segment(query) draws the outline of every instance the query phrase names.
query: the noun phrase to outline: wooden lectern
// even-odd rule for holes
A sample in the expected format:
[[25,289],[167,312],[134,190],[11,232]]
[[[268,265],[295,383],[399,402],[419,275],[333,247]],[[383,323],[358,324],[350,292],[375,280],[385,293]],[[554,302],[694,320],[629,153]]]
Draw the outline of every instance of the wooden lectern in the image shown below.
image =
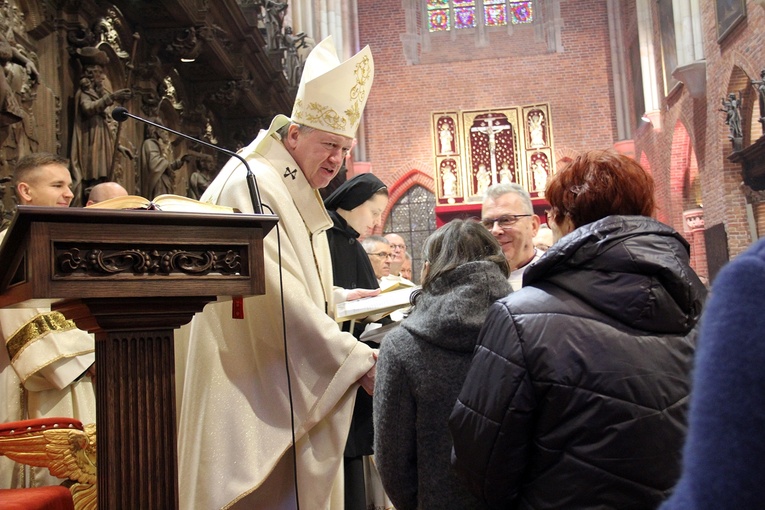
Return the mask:
[[178,507],[177,459],[173,330],[190,321],[194,314],[219,295],[253,295],[265,293],[263,239],[279,219],[272,215],[179,213],[155,211],[97,210],[20,206],[0,248],[0,306],[42,306],[33,300],[45,300],[83,329],[96,334],[98,467],[98,509],[173,509]]

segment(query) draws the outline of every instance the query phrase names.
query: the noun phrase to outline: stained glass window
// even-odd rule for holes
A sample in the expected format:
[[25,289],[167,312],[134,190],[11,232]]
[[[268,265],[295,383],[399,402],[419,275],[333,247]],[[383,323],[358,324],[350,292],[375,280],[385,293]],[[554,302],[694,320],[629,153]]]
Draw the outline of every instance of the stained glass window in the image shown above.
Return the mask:
[[533,6],[531,1],[526,1],[524,2],[510,2],[510,8],[511,20],[513,24],[527,24],[533,22]]
[[475,7],[473,4],[472,6],[454,7],[454,27],[457,29],[474,28],[476,23],[475,16]]
[[435,10],[428,11],[429,19],[429,29],[431,32],[449,30],[450,26],[449,17],[449,10],[445,9],[439,9]]
[[447,31],[454,29],[460,29],[475,28],[477,22],[476,9],[483,9],[484,24],[488,27],[506,26],[509,22],[515,25],[522,24],[529,24],[533,22],[533,1],[518,2],[503,0],[427,0],[428,27],[430,32]]
[[449,4],[449,0],[427,0],[427,11],[429,23],[429,31],[431,32],[449,30],[450,26],[450,19],[449,15],[450,11]]
[[505,26],[507,23],[507,13],[505,0],[484,0],[484,17],[486,26]]
[[405,239],[407,245],[407,249],[413,260],[413,277],[418,283],[422,265],[422,249],[427,238],[436,229],[435,210],[435,195],[419,185],[414,185],[395,203],[391,210],[385,224],[384,233],[397,233]]

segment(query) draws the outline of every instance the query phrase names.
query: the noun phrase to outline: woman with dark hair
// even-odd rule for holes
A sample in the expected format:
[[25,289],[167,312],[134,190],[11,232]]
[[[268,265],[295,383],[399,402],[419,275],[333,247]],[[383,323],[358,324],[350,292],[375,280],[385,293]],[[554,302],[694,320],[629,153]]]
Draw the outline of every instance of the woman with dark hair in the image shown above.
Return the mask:
[[654,211],[653,180],[634,160],[608,150],[584,153],[550,179],[544,194],[552,206],[548,217],[556,242],[524,276],[524,288],[492,306],[480,335],[476,353],[449,422],[454,442],[452,463],[474,493],[493,507],[521,509],[562,508],[654,509],[667,496],[678,478],[690,386],[690,373],[696,342],[696,328],[706,291],[689,264],[689,244],[671,228],[649,217]]
[[513,291],[507,280],[509,269],[500,245],[480,223],[468,220],[454,220],[433,233],[426,241],[423,251],[422,289],[413,296],[413,311],[382,342],[377,369],[374,404],[375,438],[375,457],[385,490],[397,510],[421,508],[440,509],[468,509],[485,508],[476,497],[469,493],[452,474],[449,462],[451,443],[447,426],[447,418],[460,389],[471,358],[477,337],[491,303]]
[[[388,189],[381,180],[369,173],[364,173],[347,180],[325,199],[324,203],[334,225],[327,233],[333,269],[333,284],[341,293],[345,289],[375,289],[379,288],[370,260],[358,239],[370,235],[379,224],[388,202]],[[359,388],[344,455],[345,493],[345,510],[367,510],[367,500],[363,457],[373,454],[372,398],[363,388]],[[363,331],[364,325],[360,324],[353,332],[357,338]],[[350,323],[345,322],[342,329],[347,330]],[[379,345],[369,345],[375,349]]]

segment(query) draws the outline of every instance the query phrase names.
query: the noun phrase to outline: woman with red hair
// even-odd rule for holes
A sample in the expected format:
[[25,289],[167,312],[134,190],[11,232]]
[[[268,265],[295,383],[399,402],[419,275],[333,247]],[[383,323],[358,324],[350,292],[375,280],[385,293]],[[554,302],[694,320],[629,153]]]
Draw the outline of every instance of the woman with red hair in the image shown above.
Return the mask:
[[583,154],[549,180],[545,194],[552,207],[547,217],[556,242],[524,275],[523,288],[493,305],[483,326],[469,373],[449,421],[453,439],[452,463],[474,492],[492,507],[520,509],[565,508],[653,509],[668,495],[679,475],[696,330],[706,290],[689,264],[689,245],[675,230],[650,217],[654,213],[653,180],[634,160],[610,151],[594,151]]

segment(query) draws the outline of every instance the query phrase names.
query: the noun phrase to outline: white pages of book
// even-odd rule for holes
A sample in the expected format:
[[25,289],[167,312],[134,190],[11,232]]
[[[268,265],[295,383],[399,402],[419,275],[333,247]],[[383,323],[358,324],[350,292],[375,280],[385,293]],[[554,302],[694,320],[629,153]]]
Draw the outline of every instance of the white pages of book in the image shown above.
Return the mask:
[[349,320],[355,320],[367,317],[372,315],[377,316],[386,314],[410,304],[410,297],[413,292],[420,288],[418,285],[414,287],[407,287],[379,294],[377,296],[339,303],[336,305],[335,318],[336,322],[343,322]]

